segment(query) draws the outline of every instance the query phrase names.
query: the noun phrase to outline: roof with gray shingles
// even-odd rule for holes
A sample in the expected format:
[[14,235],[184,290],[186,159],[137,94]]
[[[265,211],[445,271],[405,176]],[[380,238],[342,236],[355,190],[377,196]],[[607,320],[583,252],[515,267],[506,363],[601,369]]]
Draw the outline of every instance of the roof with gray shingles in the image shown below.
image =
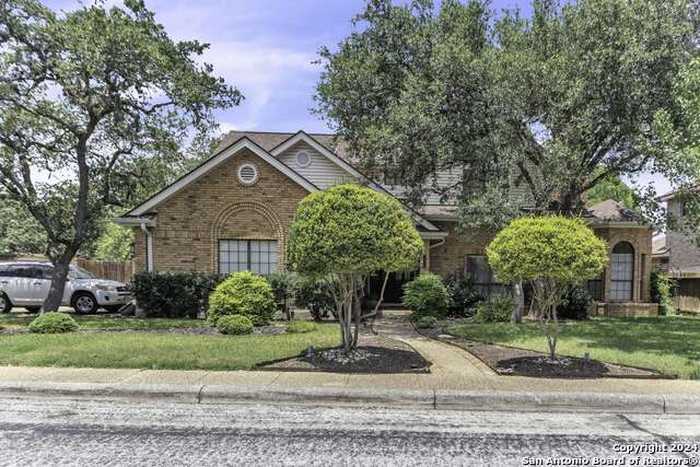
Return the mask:
[[[218,151],[228,146],[243,137],[247,137],[267,151],[270,151],[297,133],[284,132],[246,131],[232,131],[224,136],[216,151]],[[321,133],[306,133],[345,161],[351,161],[346,150],[346,146],[335,134]]]
[[620,203],[611,199],[609,199],[588,207],[587,211],[589,216],[599,221],[608,222],[638,222],[641,218],[631,210],[625,207]]

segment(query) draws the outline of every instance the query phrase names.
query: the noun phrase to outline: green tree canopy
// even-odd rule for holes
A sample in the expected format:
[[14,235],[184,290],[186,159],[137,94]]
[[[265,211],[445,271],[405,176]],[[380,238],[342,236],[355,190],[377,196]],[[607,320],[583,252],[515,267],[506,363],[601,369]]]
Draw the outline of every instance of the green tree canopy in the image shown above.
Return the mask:
[[241,94],[212,73],[212,67],[197,60],[208,46],[196,41],[173,41],[141,0],[124,0],[125,8],[104,6],[101,2],[57,14],[35,0],[10,0],[0,2],[0,143],[0,183],[10,197],[25,206],[47,234],[47,253],[54,265],[54,277],[44,309],[55,310],[60,302],[70,261],[83,245],[97,237],[101,218],[108,206],[129,206],[143,181],[164,173],[151,169],[181,158],[181,149],[190,139],[197,141],[214,126],[213,109],[238,105]]
[[488,260],[498,279],[504,282],[525,282],[530,284],[533,290],[532,309],[545,328],[550,350],[550,357],[555,358],[556,339],[558,332],[556,310],[564,295],[571,286],[582,284],[600,274],[608,261],[606,243],[597,237],[591,229],[581,220],[558,216],[545,216],[541,217],[526,217],[514,220],[505,228],[499,232],[487,248]]
[[[418,266],[424,243],[415,228],[412,220],[403,207],[396,199],[368,188],[353,184],[342,184],[323,191],[310,194],[300,202],[291,227],[287,255],[292,270],[311,276],[336,275],[339,289],[335,293],[336,303],[345,349],[349,351],[356,347],[359,327],[359,309],[355,310],[353,305],[369,274],[379,270],[392,271],[411,270]],[[354,335],[352,331],[353,311],[357,320]]]
[[[326,48],[320,52],[324,70],[317,88],[317,111],[334,126],[366,169],[386,174],[387,180],[407,185],[409,199],[420,205],[431,191],[460,202],[462,224],[496,227],[521,214],[523,207],[575,215],[583,209],[586,193],[600,183],[645,172],[697,180],[697,153],[684,161],[668,152],[653,121],[661,111],[675,116],[680,108],[674,97],[674,85],[680,72],[697,53],[697,11],[690,0],[578,0],[561,4],[554,0],[533,0],[533,15],[526,19],[517,11],[507,11],[495,16],[485,1],[444,0],[437,11],[430,0],[395,5],[389,0],[371,0],[354,20],[357,29],[340,43],[336,52]],[[437,175],[450,169],[458,177],[451,186],[440,186]],[[638,196],[653,201],[655,192],[641,187]],[[519,196],[512,196],[511,188],[520,188]]]

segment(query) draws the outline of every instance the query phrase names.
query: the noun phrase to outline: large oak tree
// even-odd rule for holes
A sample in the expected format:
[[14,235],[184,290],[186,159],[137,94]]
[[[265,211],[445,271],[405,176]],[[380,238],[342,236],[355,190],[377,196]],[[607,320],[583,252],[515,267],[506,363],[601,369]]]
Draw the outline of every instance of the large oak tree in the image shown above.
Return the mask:
[[25,207],[46,232],[48,256],[55,266],[49,295],[43,306],[44,311],[56,310],[60,304],[70,261],[82,246],[97,235],[101,217],[108,206],[129,206],[140,193],[139,187],[163,172],[149,169],[155,165],[165,167],[182,154],[179,148],[214,127],[212,110],[237,105],[242,97],[239,92],[212,74],[213,68],[198,59],[208,45],[195,41],[173,41],[141,0],[124,0],[125,8],[115,7],[107,8],[100,2],[58,15],[35,0],[7,0],[0,4],[0,182],[8,196]]
[[[583,209],[586,193],[602,182],[651,172],[663,175],[680,184],[697,181],[699,153],[690,151],[679,158],[660,137],[657,123],[659,114],[675,115],[679,110],[675,84],[679,73],[696,54],[698,14],[690,0],[578,0],[561,5],[553,0],[534,0],[532,17],[526,18],[514,10],[495,15],[484,1],[443,0],[438,11],[429,0],[416,0],[407,5],[395,5],[389,0],[370,0],[355,20],[358,28],[335,49],[322,49],[320,58],[324,68],[317,90],[317,111],[327,118],[367,170],[385,174],[386,180],[405,185],[407,196],[416,204],[424,203],[430,192],[459,200],[462,224],[499,228],[525,208],[576,215]],[[653,207],[654,191],[641,185],[636,192],[640,207]],[[438,183],[438,175],[448,169],[459,175],[450,187]]]

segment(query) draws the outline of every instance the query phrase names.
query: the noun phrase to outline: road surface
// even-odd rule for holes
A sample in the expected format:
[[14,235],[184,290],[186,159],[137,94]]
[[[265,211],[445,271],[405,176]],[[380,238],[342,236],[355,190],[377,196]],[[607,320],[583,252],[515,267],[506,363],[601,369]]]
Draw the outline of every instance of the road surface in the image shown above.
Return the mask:
[[[596,459],[608,459],[622,465],[661,465],[697,465],[700,442],[700,416],[592,414],[562,414],[425,410],[261,405],[200,405],[159,401],[96,400],[3,396],[0,400],[0,465],[151,465],[323,465],[495,465],[538,465],[539,459],[555,458],[570,465],[595,465]],[[688,453],[655,453],[657,459],[667,458],[667,464],[649,464],[650,454],[625,454],[619,451],[636,447],[647,450],[672,449],[681,441],[688,442]]]

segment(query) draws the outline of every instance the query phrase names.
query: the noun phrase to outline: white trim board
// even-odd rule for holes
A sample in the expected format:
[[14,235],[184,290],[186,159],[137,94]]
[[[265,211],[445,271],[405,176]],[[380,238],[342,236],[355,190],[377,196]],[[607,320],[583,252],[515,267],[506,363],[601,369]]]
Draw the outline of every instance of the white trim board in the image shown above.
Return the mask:
[[278,160],[245,136],[239,140],[202,164],[175,182],[159,192],[144,202],[121,218],[125,218],[143,215],[164,202],[181,190],[205,175],[213,169],[236,155],[243,149],[248,149],[298,184],[310,192],[319,191],[317,187],[289,167]]

